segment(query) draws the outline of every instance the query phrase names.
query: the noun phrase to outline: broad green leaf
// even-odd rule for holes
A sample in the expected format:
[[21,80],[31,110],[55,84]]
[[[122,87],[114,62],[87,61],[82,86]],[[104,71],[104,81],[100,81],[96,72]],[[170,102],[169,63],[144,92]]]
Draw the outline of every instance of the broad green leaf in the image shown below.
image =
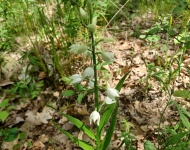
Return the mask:
[[156,150],[156,149],[155,145],[151,142],[149,141],[145,141],[144,145],[144,149],[147,150]]
[[83,93],[80,93],[77,98],[77,102],[80,104],[82,101],[83,97]]
[[85,150],[94,150],[94,149],[91,145],[86,142],[82,140],[80,140],[75,137],[68,132],[64,130],[58,125],[54,122],[53,121],[54,124],[57,128],[58,129],[64,134],[68,137],[80,147]]
[[110,123],[110,127],[108,129],[106,133],[106,136],[105,136],[103,141],[102,150],[106,150],[110,144],[111,140],[115,127],[117,118],[118,110],[118,104],[116,104],[112,117],[112,119]]
[[6,142],[10,142],[16,139],[18,135],[18,128],[9,128],[11,129],[7,129],[5,132],[5,136],[4,134],[3,141]]
[[185,133],[179,133],[173,136],[166,142],[166,146],[172,145],[178,143],[180,139],[181,140],[185,135]]
[[179,97],[190,99],[190,91],[186,90],[178,90],[174,92],[174,96]]
[[7,99],[3,100],[0,104],[0,108],[5,109],[7,106],[9,101],[10,100]]
[[2,121],[3,122],[6,120],[9,115],[10,114],[6,111],[0,111],[0,118]]
[[71,90],[67,90],[63,91],[62,95],[65,96],[73,96],[75,93],[75,91]]
[[[84,123],[80,121],[80,120],[66,114],[59,112],[59,113],[65,117],[72,123],[76,126],[82,131],[85,133],[91,138],[95,140],[96,138],[93,131],[88,127],[89,126],[84,125]],[[55,108],[49,105],[46,105],[49,107],[53,109],[58,112]]]
[[179,110],[178,111],[180,115],[180,118],[184,126],[189,130],[190,130],[190,123],[187,117]]

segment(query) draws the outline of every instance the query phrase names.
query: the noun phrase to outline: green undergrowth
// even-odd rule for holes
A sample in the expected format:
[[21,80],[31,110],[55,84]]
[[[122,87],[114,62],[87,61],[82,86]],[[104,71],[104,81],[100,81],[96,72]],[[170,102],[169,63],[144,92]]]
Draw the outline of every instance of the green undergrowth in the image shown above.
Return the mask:
[[[74,85],[75,91],[70,89],[71,75],[86,68],[86,63],[91,61],[91,56],[81,54],[75,55],[69,52],[69,49],[79,50],[85,46],[81,44],[89,43],[85,47],[91,47],[95,50],[95,45],[100,49],[98,43],[103,41],[107,42],[111,39],[101,39],[106,27],[111,27],[118,24],[123,21],[128,23],[135,16],[141,17],[145,14],[145,21],[149,20],[146,16],[151,13],[153,16],[153,21],[149,27],[138,24],[134,27],[126,25],[134,29],[131,36],[145,41],[145,44],[149,45],[151,49],[156,49],[165,54],[163,57],[158,56],[155,62],[150,63],[144,59],[148,75],[138,82],[145,82],[145,86],[142,90],[146,95],[151,87],[149,83],[150,78],[160,83],[160,89],[166,92],[169,98],[166,106],[160,114],[160,120],[156,138],[158,145],[154,146],[153,142],[144,140],[144,146],[145,150],[150,150],[159,149],[170,150],[174,149],[179,150],[190,148],[189,134],[190,128],[190,113],[180,105],[174,101],[173,96],[183,98],[189,102],[190,97],[189,84],[187,89],[173,90],[175,79],[180,76],[183,66],[184,57],[190,48],[190,0],[143,0],[139,1],[131,0],[127,1],[123,0],[117,1],[108,0],[96,1],[92,1],[93,10],[93,19],[91,14],[89,14],[90,18],[86,18],[85,13],[80,13],[81,9],[86,11],[91,12],[92,10],[88,10],[86,0],[49,0],[45,1],[39,0],[0,0],[0,52],[12,52],[19,51],[22,55],[20,61],[26,63],[26,68],[23,72],[24,79],[18,80],[9,88],[1,91],[8,91],[8,96],[12,96],[11,100],[26,97],[33,100],[48,86],[52,85],[55,89],[61,85],[66,90],[62,92],[62,96],[74,96],[78,93],[77,102],[83,105],[83,100],[84,96],[93,93],[93,89],[88,90],[82,86],[78,85]],[[126,130],[118,137],[122,139],[122,143],[118,146],[118,150],[123,145],[130,150],[137,148],[135,145],[136,139],[132,134],[130,128],[134,126],[126,120],[123,120],[122,124]],[[25,140],[25,133],[21,132],[15,127],[3,127],[0,127],[0,142],[9,142],[19,137],[21,141]],[[170,107],[175,108],[179,117],[179,121],[172,126],[162,126],[163,118],[165,111]],[[13,103],[5,98],[0,104],[0,118],[2,126],[10,116],[10,112],[13,108]],[[95,63],[92,67],[97,65],[97,69],[105,73],[104,65],[109,65],[100,61],[98,65]],[[169,55],[169,46],[171,43],[178,48],[173,55]],[[112,54],[107,53],[106,59],[112,60]],[[92,35],[102,40],[89,42],[93,40]],[[0,69],[6,64],[1,58]],[[112,109],[115,111],[114,116],[118,115],[116,109]],[[186,67],[188,75],[190,75],[190,70]],[[177,64],[176,68],[172,68],[173,64]],[[20,145],[15,145],[15,149],[18,149]],[[110,141],[112,137],[105,137]],[[98,86],[103,92],[104,88]],[[113,120],[114,124],[117,120]],[[113,126],[111,131],[114,131]],[[110,146],[107,143],[106,147]],[[101,78],[106,79],[106,77]]]

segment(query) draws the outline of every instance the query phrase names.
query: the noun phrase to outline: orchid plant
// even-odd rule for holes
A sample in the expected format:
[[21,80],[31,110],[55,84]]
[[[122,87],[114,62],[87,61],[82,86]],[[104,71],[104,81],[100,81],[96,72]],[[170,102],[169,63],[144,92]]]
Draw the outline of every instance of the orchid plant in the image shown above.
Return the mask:
[[[92,65],[86,68],[82,74],[75,74],[71,76],[71,80],[70,84],[74,85],[81,84],[84,80],[89,84],[84,84],[93,89],[95,104],[94,111],[91,112],[89,119],[90,124],[95,123],[96,125],[96,132],[95,132],[87,126],[81,121],[75,118],[64,113],[60,113],[91,138],[91,142],[87,143],[86,141],[80,140],[75,137],[68,132],[62,129],[58,124],[54,122],[55,126],[63,133],[67,136],[80,147],[85,150],[106,150],[109,146],[113,132],[114,132],[118,110],[118,102],[119,92],[127,75],[127,74],[123,77],[115,88],[111,87],[106,87],[106,96],[101,104],[99,98],[99,88],[101,88],[98,83],[98,79],[97,66],[99,63],[97,57],[98,54],[102,60],[108,64],[114,62],[114,54],[110,52],[103,51],[98,53],[95,48],[101,42],[107,42],[114,41],[110,38],[104,38],[96,41],[95,38],[94,33],[96,30],[96,22],[98,16],[94,15],[93,6],[91,0],[87,0],[86,4],[87,8],[87,13],[83,8],[79,8],[79,12],[81,20],[84,25],[87,29],[89,33],[91,42],[86,44],[74,44],[70,46],[70,52],[76,54],[90,55],[92,60]],[[105,126],[110,121],[110,125],[108,128],[105,136],[103,138],[102,136]],[[50,106],[51,108],[56,109],[54,108]]]

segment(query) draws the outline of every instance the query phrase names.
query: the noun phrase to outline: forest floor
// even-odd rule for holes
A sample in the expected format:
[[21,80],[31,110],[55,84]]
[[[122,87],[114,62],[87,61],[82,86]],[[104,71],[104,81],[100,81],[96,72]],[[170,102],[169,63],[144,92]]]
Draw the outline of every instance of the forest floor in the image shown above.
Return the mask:
[[[115,87],[124,74],[129,73],[120,92],[119,103],[119,112],[117,120],[117,124],[112,141],[113,141],[110,146],[110,150],[117,149],[122,140],[118,138],[124,130],[125,130],[121,122],[125,119],[131,123],[130,133],[136,138],[136,148],[139,150],[144,150],[143,143],[146,140],[150,140],[157,146],[158,129],[161,115],[167,104],[169,98],[168,94],[164,89],[163,84],[150,75],[150,70],[146,66],[146,64],[153,64],[156,66],[163,66],[170,60],[172,60],[174,55],[179,56],[181,55],[176,53],[180,48],[174,44],[172,40],[169,43],[167,54],[162,48],[165,46],[165,36],[155,44],[150,44],[145,40],[129,36],[127,31],[116,34],[115,36],[117,40],[112,43],[107,43],[102,45],[103,48],[115,54],[115,60],[113,64],[104,66],[108,73],[105,78],[110,83],[110,87]],[[81,104],[76,103],[75,97],[70,98],[62,96],[62,92],[65,90],[61,84],[56,87],[51,86],[45,87],[35,99],[26,98],[18,98],[17,96],[10,98],[10,93],[5,89],[9,89],[13,83],[10,78],[5,79],[0,81],[1,93],[1,101],[7,98],[16,106],[10,111],[10,115],[4,124],[0,125],[4,127],[17,127],[20,131],[24,131],[26,134],[24,140],[17,139],[12,142],[3,142],[1,149],[3,150],[7,149],[12,150],[14,145],[20,143],[20,150],[28,149],[37,150],[75,150],[80,149],[70,140],[55,127],[51,120],[53,119],[65,130],[79,138],[91,143],[89,138],[79,130],[64,117],[45,105],[47,102],[62,112],[75,116],[93,128],[94,126],[89,124],[89,115],[92,111],[93,98],[90,96],[85,96],[85,97]],[[189,74],[186,68],[190,68],[189,64],[190,60],[190,55],[186,53],[183,60],[180,75],[173,79],[172,80],[168,88],[175,91],[179,89],[187,89],[190,82]],[[161,128],[165,125],[175,125],[179,118],[176,108],[169,108],[164,112]],[[13,67],[8,67],[13,69],[8,71],[8,73],[12,72],[10,76],[19,76],[13,68],[19,64],[16,63],[20,57],[20,55],[14,52],[14,53],[5,54],[12,58],[7,58]],[[183,99],[172,96],[172,99],[185,108],[190,110],[190,103]],[[174,69],[178,67],[178,63],[173,62],[169,69]],[[100,100],[103,100],[104,93],[100,93]],[[151,72],[159,72],[155,68]],[[163,80],[165,80],[166,72],[163,76]],[[121,149],[125,149],[123,146]]]

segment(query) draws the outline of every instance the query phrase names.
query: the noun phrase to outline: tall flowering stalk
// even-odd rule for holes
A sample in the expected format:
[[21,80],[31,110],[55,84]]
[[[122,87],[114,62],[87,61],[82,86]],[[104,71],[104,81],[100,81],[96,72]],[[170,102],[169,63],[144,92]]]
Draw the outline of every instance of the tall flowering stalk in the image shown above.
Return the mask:
[[[83,44],[73,44],[70,48],[70,52],[77,54],[85,54],[89,51],[91,52],[92,62],[93,62],[92,66],[86,68],[82,74],[75,74],[71,76],[72,81],[70,83],[74,85],[80,84],[83,81],[87,81],[89,88],[93,88],[94,92],[95,106],[94,111],[91,112],[89,119],[90,124],[95,123],[96,125],[96,133],[92,132],[94,131],[88,127],[81,121],[73,117],[63,113],[60,113],[75,125],[82,131],[88,135],[96,144],[93,146],[86,142],[78,139],[72,135],[68,132],[62,129],[59,125],[54,122],[55,126],[64,134],[67,136],[80,147],[85,150],[106,150],[109,146],[114,129],[116,124],[116,120],[118,111],[118,104],[117,100],[119,96],[119,92],[121,88],[126,77],[126,75],[121,79],[116,88],[105,87],[106,91],[106,95],[103,103],[100,104],[99,99],[99,88],[98,83],[97,64],[97,60],[96,58],[99,53],[103,61],[110,63],[114,61],[114,53],[104,51],[100,52],[96,52],[96,45],[100,42],[109,42],[113,40],[109,38],[104,38],[97,41],[95,39],[94,33],[96,30],[96,24],[97,16],[94,16],[91,0],[87,0],[86,5],[87,3],[87,13],[83,8],[79,8],[79,12],[81,19],[82,23],[85,25],[89,32],[90,38],[91,43]],[[106,125],[110,120],[110,125],[106,133],[102,141],[102,134]],[[104,109],[102,114],[99,113],[104,107]],[[54,109],[56,108],[49,106]],[[102,106],[106,105],[105,107]]]

